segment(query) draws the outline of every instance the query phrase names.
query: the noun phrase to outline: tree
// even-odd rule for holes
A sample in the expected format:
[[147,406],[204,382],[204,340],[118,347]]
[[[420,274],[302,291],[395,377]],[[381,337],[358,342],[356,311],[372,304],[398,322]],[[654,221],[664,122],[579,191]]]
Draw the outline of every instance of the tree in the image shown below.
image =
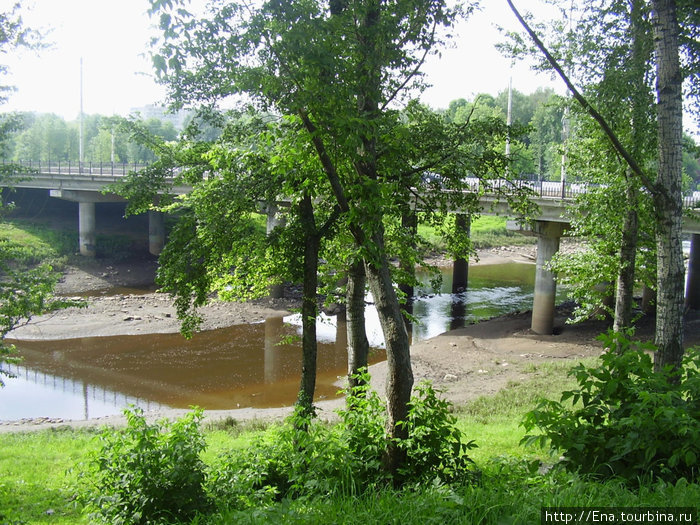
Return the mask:
[[[438,128],[436,118],[414,105],[421,124],[414,129],[427,141],[414,141],[393,106],[400,104],[411,90],[421,87],[420,69],[427,55],[441,43],[441,34],[462,13],[441,1],[405,0],[389,3],[372,0],[333,2],[330,7],[324,2],[267,2],[257,6],[225,2],[214,5],[208,16],[194,16],[181,7],[180,2],[152,0],[153,11],[159,13],[163,40],[153,60],[160,77],[170,88],[171,98],[178,104],[197,102],[211,105],[232,94],[245,94],[264,108],[299,120],[303,126],[301,137],[315,153],[328,187],[327,197],[333,199],[355,247],[355,264],[363,260],[369,286],[376,304],[385,337],[389,370],[386,393],[388,402],[386,468],[394,473],[403,460],[397,440],[405,437],[405,427],[398,423],[405,419],[413,380],[407,336],[399,300],[394,288],[387,227],[418,199],[427,203],[424,207],[444,212],[455,207],[473,209],[479,196],[463,194],[466,162],[479,174],[489,173],[492,178],[503,174],[507,160],[492,148],[494,140],[501,140],[508,130],[492,119],[478,125],[472,122]],[[421,193],[437,185],[427,175],[441,172],[440,191]],[[474,140],[464,146],[464,134]],[[430,138],[428,130],[440,131]],[[443,197],[451,194],[453,203]]]
[[[683,295],[683,269],[680,237],[682,224],[681,178],[682,146],[682,88],[683,75],[680,68],[679,49],[680,40],[676,3],[671,0],[653,1],[652,6],[656,55],[658,135],[658,167],[656,181],[652,178],[622,143],[608,122],[576,88],[557,61],[519,13],[511,0],[507,0],[514,13],[547,60],[565,82],[577,100],[602,128],[617,152],[624,160],[632,172],[653,196],[655,207],[655,214],[657,249],[657,299],[656,342],[658,349],[654,359],[657,369],[667,365],[678,368],[683,354],[683,322],[682,317]],[[697,51],[697,43],[686,52],[690,54]],[[692,6],[683,2],[681,6],[692,11]],[[691,74],[698,75],[696,64]],[[685,34],[698,30],[691,27]]]
[[654,36],[656,56],[656,80],[658,127],[658,161],[657,190],[654,194],[657,216],[658,272],[656,342],[658,350],[654,357],[654,363],[657,370],[666,366],[680,369],[683,353],[683,295],[684,271],[681,242],[682,226],[682,126],[683,101],[682,88],[683,76],[680,68],[679,47],[679,29],[676,2],[672,0],[652,0]]

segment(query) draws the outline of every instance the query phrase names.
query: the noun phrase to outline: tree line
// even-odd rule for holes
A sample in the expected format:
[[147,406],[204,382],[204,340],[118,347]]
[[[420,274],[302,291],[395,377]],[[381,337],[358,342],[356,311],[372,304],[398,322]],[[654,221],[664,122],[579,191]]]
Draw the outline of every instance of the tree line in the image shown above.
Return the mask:
[[[78,120],[68,121],[55,114],[22,113],[13,115],[4,115],[5,120],[11,118],[15,121],[15,129],[2,144],[1,157],[7,161],[78,162],[80,158],[80,124]],[[83,119],[83,161],[88,162],[142,163],[154,161],[156,156],[152,150],[132,140],[120,130],[118,124],[121,118],[98,115],[85,115]],[[136,118],[150,133],[165,140],[172,141],[177,139],[178,132],[172,123],[155,118],[143,119]]]

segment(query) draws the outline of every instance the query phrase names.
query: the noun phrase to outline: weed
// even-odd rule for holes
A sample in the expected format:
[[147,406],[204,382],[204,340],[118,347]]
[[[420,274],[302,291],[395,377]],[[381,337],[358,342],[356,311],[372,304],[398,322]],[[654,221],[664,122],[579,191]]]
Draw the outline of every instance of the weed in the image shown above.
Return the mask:
[[[652,345],[632,341],[624,335],[611,332],[600,338],[609,350],[602,355],[600,365],[594,367],[576,366],[570,372],[577,380],[578,388],[562,392],[560,401],[543,400],[536,409],[526,415],[523,425],[529,433],[537,426],[543,434],[525,436],[522,443],[543,445],[549,442],[554,449],[562,450],[567,468],[604,478],[619,477],[637,483],[646,478],[674,481],[684,478],[695,481],[700,475],[700,374],[698,370],[700,354],[697,349],[687,351],[680,374],[669,369],[655,372],[648,352],[654,349]],[[573,408],[562,404],[570,400]]]

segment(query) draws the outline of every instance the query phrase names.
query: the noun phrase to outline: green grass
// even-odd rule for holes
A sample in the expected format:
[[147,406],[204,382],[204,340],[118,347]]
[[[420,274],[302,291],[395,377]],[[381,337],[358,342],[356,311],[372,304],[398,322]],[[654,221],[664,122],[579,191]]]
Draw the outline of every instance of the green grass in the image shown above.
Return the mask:
[[[511,245],[520,245],[533,244],[536,240],[532,237],[528,237],[506,229],[506,218],[498,216],[481,216],[472,222],[470,229],[470,237],[474,247],[480,249]],[[445,244],[439,233],[434,226],[422,223],[418,225],[418,234],[430,245],[433,250],[440,251],[444,250]]]
[[[652,484],[633,490],[616,481],[597,483],[557,469],[543,476],[536,471],[541,462],[551,464],[556,461],[546,450],[523,448],[518,444],[524,432],[518,424],[524,413],[534,407],[540,397],[558,398],[561,391],[575,384],[566,374],[570,364],[553,362],[523,366],[524,380],[510,384],[498,394],[479,398],[457,408],[458,425],[468,440],[474,439],[480,446],[469,453],[483,473],[478,484],[428,485],[397,490],[385,489],[359,496],[351,495],[319,499],[283,500],[265,507],[236,511],[222,509],[212,515],[198,517],[191,523],[394,523],[398,524],[503,523],[538,523],[541,506],[695,506],[700,499],[700,486],[682,481],[674,485]],[[0,523],[47,523],[72,524],[89,522],[73,499],[79,490],[79,475],[90,451],[97,449],[96,431],[76,430],[57,430],[0,435]],[[202,457],[211,466],[221,453],[244,449],[260,436],[268,425],[261,422],[241,423],[230,419],[204,425],[207,448]]]
[[77,235],[71,236],[62,232],[55,231],[45,227],[19,221],[0,222],[0,239],[12,246],[14,256],[29,264],[34,264],[45,262],[55,265],[63,261],[63,257],[76,250],[69,249],[69,244],[73,238],[77,246]]
[[86,431],[59,430],[55,431],[29,432],[2,434],[0,438],[0,523],[48,523],[69,524],[86,522],[73,502],[77,491],[77,483],[80,470],[80,462],[85,461],[87,452],[96,448],[94,433]]

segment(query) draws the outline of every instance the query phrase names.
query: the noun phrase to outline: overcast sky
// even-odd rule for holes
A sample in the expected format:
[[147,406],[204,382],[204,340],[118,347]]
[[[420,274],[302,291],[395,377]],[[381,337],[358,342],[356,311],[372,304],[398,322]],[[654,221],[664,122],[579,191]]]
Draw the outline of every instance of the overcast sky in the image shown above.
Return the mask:
[[[1,111],[18,110],[56,113],[68,119],[76,119],[80,108],[80,59],[83,58],[83,110],[89,114],[127,114],[131,108],[161,102],[164,98],[164,90],[153,81],[149,60],[146,56],[149,35],[153,33],[152,22],[147,15],[149,0],[28,0],[22,2],[26,26],[41,30],[52,47],[37,54],[24,51],[0,57],[0,61],[9,65],[10,75],[1,82],[18,88]],[[494,27],[495,22],[508,28],[518,28],[517,23],[504,0],[482,0],[483,10],[459,25],[455,48],[444,50],[441,57],[433,57],[424,69],[432,86],[421,98],[434,108],[446,107],[450,101],[459,98],[471,98],[474,94],[483,92],[495,94],[507,88],[511,64],[493,46],[501,37]],[[561,83],[554,81],[547,75],[533,73],[526,64],[518,64],[512,71],[514,87],[527,94],[542,86],[551,86],[563,93]],[[532,9],[538,2],[534,0],[521,1],[522,6]],[[16,0],[0,0],[0,5],[5,9]]]

